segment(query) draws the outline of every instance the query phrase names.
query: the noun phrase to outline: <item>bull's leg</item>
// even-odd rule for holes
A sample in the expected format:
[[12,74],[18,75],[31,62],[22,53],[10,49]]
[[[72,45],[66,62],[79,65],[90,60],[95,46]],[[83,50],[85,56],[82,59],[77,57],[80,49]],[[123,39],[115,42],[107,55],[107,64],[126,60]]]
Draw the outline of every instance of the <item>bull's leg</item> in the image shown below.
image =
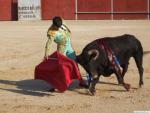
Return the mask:
[[127,64],[123,66],[121,67],[123,67],[123,71],[121,76],[122,76],[124,82],[124,76],[128,69],[128,64],[130,63]]
[[99,77],[99,75],[95,75],[95,77],[94,75],[90,84],[89,89],[90,93],[93,95],[96,93],[95,86],[99,80],[100,75]]
[[90,84],[92,80],[92,74],[90,74],[88,73],[87,77],[88,85],[88,89],[90,86]]
[[142,64],[143,60],[142,62],[143,58],[143,54],[139,52],[139,53],[134,56],[135,61],[139,72],[140,78],[139,83],[139,87],[140,87],[144,84],[143,79],[143,72],[144,70]]
[[139,87],[142,87],[143,83],[144,85],[143,78],[143,72],[144,70],[142,66],[139,66],[138,68],[140,76],[139,85]]
[[[127,71],[128,67],[128,64],[122,66],[123,70],[121,76],[124,83],[124,76]],[[122,82],[119,78],[119,75],[116,74],[117,80],[118,80],[118,84],[122,84]]]
[[118,80],[120,83],[120,85],[121,83],[128,92],[130,88],[130,84],[125,83],[122,76],[117,74],[116,72],[116,76],[118,77]]
[[116,74],[117,80],[118,80],[118,84],[122,84],[122,80],[121,82],[119,75]]

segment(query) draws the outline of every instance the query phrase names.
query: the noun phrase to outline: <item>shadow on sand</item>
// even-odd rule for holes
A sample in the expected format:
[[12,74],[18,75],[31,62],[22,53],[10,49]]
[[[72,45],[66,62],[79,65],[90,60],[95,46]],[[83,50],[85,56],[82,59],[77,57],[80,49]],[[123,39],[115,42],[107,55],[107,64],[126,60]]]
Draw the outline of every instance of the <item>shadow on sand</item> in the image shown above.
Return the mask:
[[[46,82],[42,80],[27,79],[27,80],[16,81],[6,80],[0,80],[0,86],[1,84],[5,85],[9,85],[5,87],[6,86],[0,87],[0,90],[3,90],[12,92],[26,95],[39,96],[55,96],[53,95],[54,93],[51,93],[49,90],[54,87],[51,86],[51,85]],[[75,88],[79,87],[79,82],[78,80],[74,80],[74,82],[68,87],[68,91],[69,90],[73,91]],[[55,93],[60,93],[59,92],[59,91],[55,91]],[[9,86],[14,86],[12,87],[7,87]]]
[[[9,91],[12,92],[26,95],[39,96],[54,96],[52,92],[51,94],[49,91],[50,88],[51,90],[52,86],[46,82],[41,80],[28,79],[26,80],[16,81],[4,80],[0,80],[0,84],[10,85],[15,86],[15,88],[13,87],[8,88],[2,87],[0,89],[3,90]],[[84,89],[81,87],[79,87],[79,82],[78,80],[74,80],[74,82],[69,86],[68,90],[76,92],[79,94],[86,95],[88,95],[88,88],[85,92],[77,90],[78,89]],[[113,85],[118,86],[122,86],[115,83],[113,83],[101,81],[98,83],[102,84]],[[126,90],[115,90],[111,89],[113,90],[107,90],[109,91],[124,92],[126,92]],[[55,93],[60,93],[56,91]]]
[[[87,88],[85,91],[77,90],[73,90],[75,89],[71,90],[79,94],[89,96],[90,94],[89,90]],[[123,85],[115,83],[108,82],[100,81],[97,83],[102,84],[111,85],[118,86],[122,86],[123,88]],[[117,89],[113,89],[109,90],[106,91],[110,92],[128,92],[124,89],[120,89],[116,90]],[[81,87],[78,87],[78,89],[81,89]],[[137,89],[135,88],[130,88],[133,89]],[[99,88],[99,90],[100,90],[100,89]]]
[[30,79],[26,80],[16,81],[4,80],[0,80],[0,84],[8,85],[12,86],[11,85],[15,87],[4,88],[6,87],[1,87],[0,89],[3,90],[9,91],[12,92],[26,95],[39,96],[54,96],[48,92],[50,88],[52,88],[50,85],[45,82],[41,80],[37,80]]

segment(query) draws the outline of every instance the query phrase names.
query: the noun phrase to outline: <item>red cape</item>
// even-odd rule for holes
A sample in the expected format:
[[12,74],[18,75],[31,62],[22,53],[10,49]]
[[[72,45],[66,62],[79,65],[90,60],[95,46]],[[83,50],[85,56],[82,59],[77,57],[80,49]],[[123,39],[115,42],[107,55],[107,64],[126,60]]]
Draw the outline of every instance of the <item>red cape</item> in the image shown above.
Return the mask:
[[81,75],[80,73],[77,65],[76,62],[70,59],[56,51],[57,52],[55,52],[51,55],[49,56],[48,60],[45,60],[35,67],[35,79],[38,79],[43,80],[49,83],[55,88],[59,90],[61,92],[65,91],[72,82],[74,78],[75,79],[81,80],[79,79],[81,79]]

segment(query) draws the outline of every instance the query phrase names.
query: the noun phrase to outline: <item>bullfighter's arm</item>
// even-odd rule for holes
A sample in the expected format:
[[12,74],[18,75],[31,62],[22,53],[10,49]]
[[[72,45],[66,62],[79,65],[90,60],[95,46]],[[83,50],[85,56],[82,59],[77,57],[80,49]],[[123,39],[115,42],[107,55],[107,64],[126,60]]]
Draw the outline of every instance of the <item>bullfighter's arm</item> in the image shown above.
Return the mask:
[[50,49],[52,41],[51,37],[48,35],[48,39],[46,43],[45,50],[45,57],[47,58],[50,54]]

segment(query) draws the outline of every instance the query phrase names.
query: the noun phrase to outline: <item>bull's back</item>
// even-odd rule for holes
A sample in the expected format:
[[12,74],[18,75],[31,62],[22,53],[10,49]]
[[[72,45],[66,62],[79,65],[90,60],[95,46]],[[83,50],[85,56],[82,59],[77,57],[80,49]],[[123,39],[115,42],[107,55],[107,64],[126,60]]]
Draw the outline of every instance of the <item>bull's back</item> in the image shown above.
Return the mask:
[[109,47],[113,50],[117,57],[117,55],[119,55],[126,56],[127,54],[131,56],[132,56],[138,51],[140,51],[143,55],[143,50],[142,46],[140,42],[135,36],[127,34],[125,34],[120,36],[114,37],[106,37],[97,39],[87,45],[83,50],[83,51],[87,51],[91,49],[97,49],[101,46],[98,46],[97,41],[102,40],[106,42]]
[[126,34],[125,35],[119,36],[115,38],[111,38],[111,39],[109,38],[107,39],[110,47],[111,47],[117,57],[120,61],[121,64],[127,63],[129,61],[130,57],[134,57],[136,55],[140,53],[141,55],[143,54],[143,50],[142,46],[140,42],[135,36]]
[[132,57],[138,52],[140,52],[140,54],[143,54],[143,50],[142,46],[140,42],[135,36],[127,34],[123,35],[115,37],[108,37],[100,38],[88,44],[84,49],[86,51],[90,50],[91,49],[100,49],[97,43],[97,41],[102,40],[107,43],[107,44],[112,50],[120,61],[123,63],[129,60],[131,56]]
[[113,38],[106,39],[109,41],[107,41],[113,50],[115,53],[116,51],[116,54],[120,52],[125,53],[123,54],[129,53],[127,54],[131,53],[129,54],[134,54],[139,51],[143,52],[143,50],[142,46],[140,42],[135,36],[126,34],[124,35]]

